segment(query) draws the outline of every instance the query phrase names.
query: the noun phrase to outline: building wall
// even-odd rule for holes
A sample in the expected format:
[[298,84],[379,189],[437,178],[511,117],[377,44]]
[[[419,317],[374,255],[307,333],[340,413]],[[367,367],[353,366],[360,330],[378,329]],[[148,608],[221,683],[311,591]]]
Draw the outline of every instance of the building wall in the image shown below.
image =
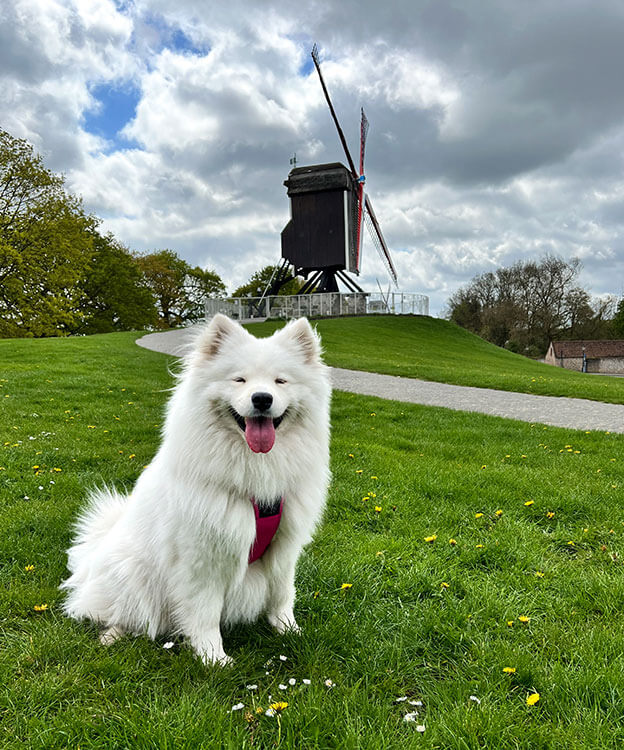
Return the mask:
[[599,360],[599,367],[598,372],[609,374],[624,374],[624,358],[618,357],[604,357]]
[[[615,374],[624,374],[624,358],[618,357],[605,357],[601,358],[587,358],[587,372],[592,373]],[[583,360],[582,357],[574,358],[553,358],[550,362],[547,354],[545,360],[547,363],[562,367],[569,370],[582,371]]]
[[562,366],[560,361],[555,357],[553,347],[551,343],[544,358],[545,363],[555,366]]

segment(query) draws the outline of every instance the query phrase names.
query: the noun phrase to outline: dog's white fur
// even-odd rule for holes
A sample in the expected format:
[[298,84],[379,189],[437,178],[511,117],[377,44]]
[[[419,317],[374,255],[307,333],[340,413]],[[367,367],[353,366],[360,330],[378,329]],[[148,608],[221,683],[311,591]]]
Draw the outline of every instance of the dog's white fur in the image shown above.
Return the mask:
[[[320,359],[320,342],[306,319],[293,321],[267,339],[257,339],[225,316],[216,315],[199,335],[168,405],[161,446],[127,498],[108,488],[92,493],[89,506],[77,523],[75,543],[68,551],[69,578],[61,585],[68,593],[63,609],[74,618],[89,618],[105,627],[100,640],[108,644],[125,632],[146,633],[152,638],[165,633],[182,634],[205,663],[226,663],[231,659],[224,653],[220,625],[253,621],[264,613],[279,632],[298,628],[293,612],[295,567],[303,546],[309,542],[323,510],[329,478],[329,419],[330,387],[327,369]],[[275,433],[275,444],[268,453],[253,453],[230,410],[244,417],[254,414],[250,396],[259,391],[272,394],[271,417],[285,416]],[[251,498],[267,503],[284,496],[282,521],[270,547],[260,559],[248,565],[248,553],[255,537],[255,521]]]

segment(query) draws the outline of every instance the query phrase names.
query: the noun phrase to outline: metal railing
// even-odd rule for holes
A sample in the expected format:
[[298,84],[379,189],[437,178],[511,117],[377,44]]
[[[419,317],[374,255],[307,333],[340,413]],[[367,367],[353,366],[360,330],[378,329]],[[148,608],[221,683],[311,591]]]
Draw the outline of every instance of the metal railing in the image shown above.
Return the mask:
[[284,295],[261,297],[250,297],[219,299],[208,299],[205,304],[205,317],[210,318],[217,313],[222,313],[236,320],[248,320],[256,318],[269,318],[286,319],[302,317],[332,317],[352,315],[383,314],[402,315],[408,314],[429,315],[429,298],[425,295],[409,293],[317,293],[302,295]]

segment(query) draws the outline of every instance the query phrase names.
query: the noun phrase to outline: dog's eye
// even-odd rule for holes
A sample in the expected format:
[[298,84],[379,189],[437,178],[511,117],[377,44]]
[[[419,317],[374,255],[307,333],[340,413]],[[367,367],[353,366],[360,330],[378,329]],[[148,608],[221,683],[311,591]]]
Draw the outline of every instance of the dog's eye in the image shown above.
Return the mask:
[[233,378],[234,382],[240,383],[244,383],[246,382],[245,378],[238,376],[240,377],[237,377]]
[[276,378],[275,381],[276,384],[285,384],[287,381],[283,378]]

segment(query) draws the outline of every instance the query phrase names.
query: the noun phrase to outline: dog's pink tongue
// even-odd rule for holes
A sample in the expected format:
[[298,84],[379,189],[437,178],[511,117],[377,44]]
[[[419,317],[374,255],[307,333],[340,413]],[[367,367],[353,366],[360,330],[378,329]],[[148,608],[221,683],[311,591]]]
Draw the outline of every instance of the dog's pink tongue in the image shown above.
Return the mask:
[[268,453],[272,448],[275,441],[275,430],[272,418],[264,417],[251,417],[245,419],[245,437],[248,444],[252,451],[256,453]]

